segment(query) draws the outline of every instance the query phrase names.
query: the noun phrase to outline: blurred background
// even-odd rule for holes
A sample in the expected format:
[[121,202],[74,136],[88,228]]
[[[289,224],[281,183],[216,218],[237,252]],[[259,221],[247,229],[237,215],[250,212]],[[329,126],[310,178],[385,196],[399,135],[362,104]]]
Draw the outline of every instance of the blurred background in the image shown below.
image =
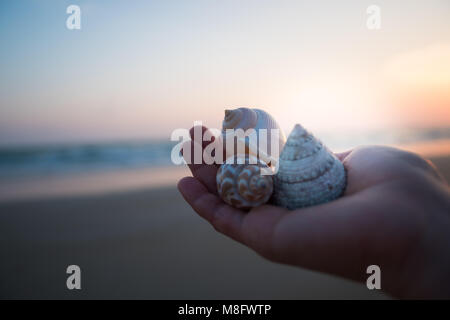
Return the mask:
[[[333,150],[340,151],[365,144],[387,144],[416,152],[433,161],[446,177],[450,175],[450,2],[446,0],[350,1],[286,1],[262,0],[230,1],[18,0],[0,3],[0,230],[0,297],[193,298],[386,298],[359,285],[332,277],[267,262],[249,250],[222,237],[196,216],[175,190],[176,181],[188,172],[185,168],[172,165],[170,159],[172,130],[190,128],[195,120],[214,128],[220,128],[225,108],[247,106],[265,109],[275,117],[288,134],[296,122],[304,125]],[[67,291],[65,267],[77,263],[83,271],[83,289],[78,292]],[[68,30],[66,8],[73,4],[81,8],[81,30]],[[372,30],[367,25],[369,5],[380,7],[380,29]]]

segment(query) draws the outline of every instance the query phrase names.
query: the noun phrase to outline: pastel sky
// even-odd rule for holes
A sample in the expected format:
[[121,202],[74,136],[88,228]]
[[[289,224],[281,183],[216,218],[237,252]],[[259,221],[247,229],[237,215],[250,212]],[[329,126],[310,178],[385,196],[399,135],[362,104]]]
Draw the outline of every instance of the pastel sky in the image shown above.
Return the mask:
[[[16,0],[0,2],[0,144],[88,141],[142,138],[168,138],[173,129],[192,126],[194,120],[202,120],[207,126],[220,127],[224,109],[236,106],[256,106],[268,110],[287,130],[298,122],[313,130],[360,130],[372,128],[450,126],[450,0],[323,1],[207,0],[154,1],[142,0]],[[81,7],[81,30],[67,30],[66,25],[66,9],[71,3]],[[366,9],[371,3],[381,7],[381,30],[368,30]]]

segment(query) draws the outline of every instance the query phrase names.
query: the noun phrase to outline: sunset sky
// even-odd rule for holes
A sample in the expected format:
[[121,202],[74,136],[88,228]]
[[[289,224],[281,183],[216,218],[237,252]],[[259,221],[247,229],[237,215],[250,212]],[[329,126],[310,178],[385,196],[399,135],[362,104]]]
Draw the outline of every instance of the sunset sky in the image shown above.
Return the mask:
[[[381,128],[450,126],[450,0],[340,1],[191,0],[170,1],[84,0],[57,1],[51,0],[16,0],[0,2],[0,144],[94,141],[143,138],[168,138],[174,129],[192,126],[194,120],[202,120],[207,126],[220,127],[224,109],[236,106],[255,106],[266,109],[288,130],[297,122],[313,130],[331,131]],[[82,13],[80,30],[67,30],[66,25],[66,8],[72,4],[79,5]],[[368,30],[366,9],[371,3],[381,7],[381,30]]]

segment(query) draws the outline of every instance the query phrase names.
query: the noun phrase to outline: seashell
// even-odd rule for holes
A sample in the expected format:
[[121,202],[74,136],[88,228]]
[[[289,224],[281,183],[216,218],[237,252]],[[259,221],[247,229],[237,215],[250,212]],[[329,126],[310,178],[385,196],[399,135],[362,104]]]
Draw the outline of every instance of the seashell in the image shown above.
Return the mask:
[[[274,165],[278,159],[279,154],[283,147],[286,140],[286,138],[282,130],[273,117],[263,110],[247,108],[240,108],[232,110],[225,110],[225,117],[222,124],[222,139],[226,140],[229,134],[234,134],[234,130],[230,132],[230,129],[242,129],[246,131],[250,129],[254,129],[252,132],[248,131],[249,135],[243,139],[234,139],[235,149],[226,149],[226,158],[231,157],[238,153],[235,146],[240,142],[245,145],[245,154],[252,155],[257,157],[266,163]],[[260,129],[266,129],[266,147],[263,147],[259,136],[264,134]],[[272,144],[272,140],[279,142],[277,147]],[[271,131],[274,129],[278,131]]]
[[[261,170],[270,170],[267,164],[253,156],[245,155],[237,155],[227,163],[222,164],[217,172],[216,179],[218,193],[225,202],[234,207],[241,209],[247,209],[261,205],[267,202],[271,196],[273,191],[273,179],[272,175],[261,175]],[[241,165],[239,161],[241,159]]]
[[315,205],[327,202],[338,198],[344,191],[346,184],[346,173],[342,162],[317,139],[300,125],[297,124],[289,136],[280,156],[278,172],[274,177],[274,188],[273,201],[275,205],[293,209]]
[[[237,208],[242,208],[246,209],[264,204],[270,199],[273,191],[273,172],[270,166],[276,166],[278,161],[280,151],[283,147],[286,140],[283,132],[275,119],[266,112],[259,109],[239,108],[232,110],[226,110],[222,126],[222,137],[226,152],[226,163],[219,168],[216,178],[218,193],[225,202]],[[243,129],[242,136],[236,135],[236,129]],[[233,149],[226,145],[230,141],[234,143]]]

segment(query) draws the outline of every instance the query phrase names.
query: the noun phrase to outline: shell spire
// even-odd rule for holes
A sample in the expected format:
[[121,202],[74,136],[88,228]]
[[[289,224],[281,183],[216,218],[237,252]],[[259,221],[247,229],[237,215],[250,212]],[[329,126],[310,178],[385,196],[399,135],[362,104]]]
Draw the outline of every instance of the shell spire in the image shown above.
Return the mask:
[[222,124],[223,130],[230,129],[235,129],[239,128],[245,130],[251,128],[255,128],[258,118],[258,116],[254,109],[244,108],[240,108],[232,110],[229,109],[225,110],[225,117]]
[[339,197],[344,191],[346,184],[346,173],[343,165],[332,152],[310,133],[305,129],[301,125],[297,124],[289,136],[280,156],[278,171],[274,178],[274,189],[273,202],[277,205],[291,209],[315,205],[333,200]]

